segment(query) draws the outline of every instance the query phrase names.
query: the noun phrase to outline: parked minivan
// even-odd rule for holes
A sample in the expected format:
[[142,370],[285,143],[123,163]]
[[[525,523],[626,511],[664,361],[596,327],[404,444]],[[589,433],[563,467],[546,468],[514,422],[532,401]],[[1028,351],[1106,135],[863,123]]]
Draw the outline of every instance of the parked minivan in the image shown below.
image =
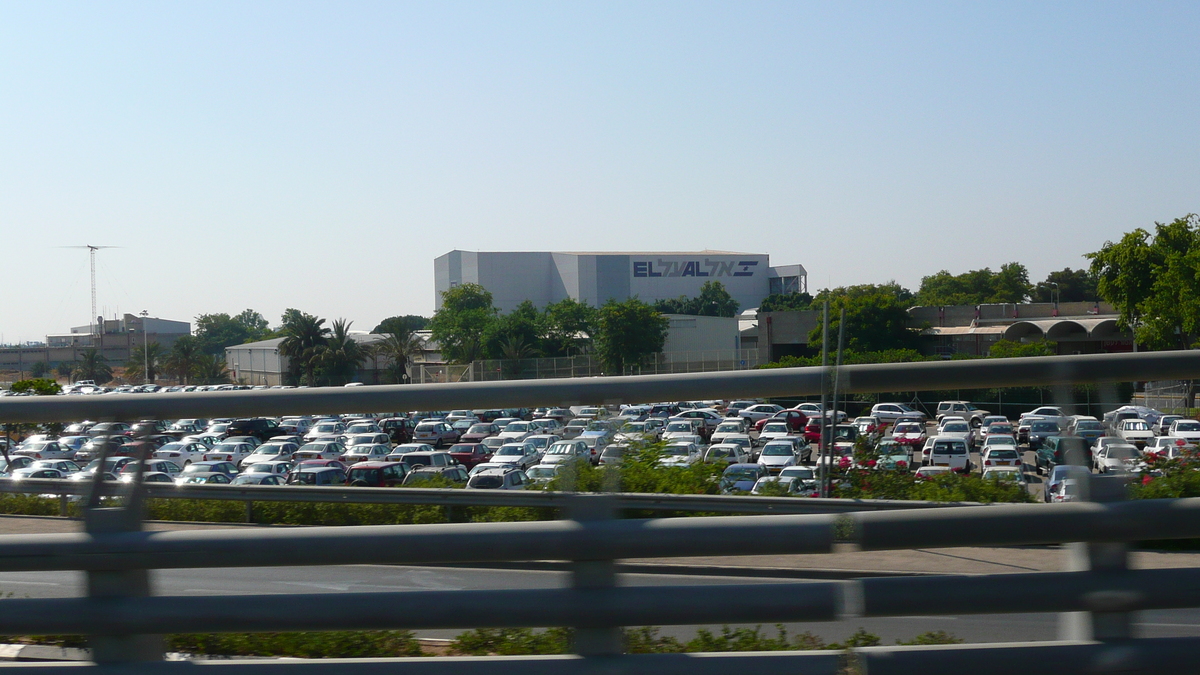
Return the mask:
[[929,457],[929,465],[936,466],[947,466],[953,470],[965,472],[969,471],[971,467],[967,443],[966,439],[959,437],[933,437]]

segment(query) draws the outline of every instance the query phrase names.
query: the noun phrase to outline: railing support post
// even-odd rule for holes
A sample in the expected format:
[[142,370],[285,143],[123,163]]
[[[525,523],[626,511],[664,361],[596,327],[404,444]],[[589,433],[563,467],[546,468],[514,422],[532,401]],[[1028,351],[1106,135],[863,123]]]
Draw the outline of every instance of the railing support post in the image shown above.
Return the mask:
[[[623,635],[620,626],[606,627],[576,627],[573,650],[580,655],[590,657],[620,655],[623,651]],[[572,583],[575,589],[595,594],[602,594],[616,586],[616,569],[613,559],[573,560],[572,571]],[[611,520],[616,516],[616,500],[610,495],[573,495],[569,503],[568,512],[573,520],[583,523]]]
[[[129,635],[94,633],[88,637],[93,659],[98,664],[115,664],[164,660],[164,647],[162,637],[157,635]],[[115,569],[87,571],[87,589],[89,597],[98,598],[147,597],[151,595],[150,574],[147,569]],[[136,505],[124,508],[90,508],[85,513],[86,532],[94,535],[98,534],[137,531],[142,529],[139,509]]]
[[[1060,615],[1059,630],[1061,639],[1079,641],[1114,641],[1132,638],[1132,612],[1121,611],[1120,598],[1111,598],[1092,611],[1078,612],[1067,612]],[[1066,571],[1087,571],[1109,573],[1120,573],[1128,570],[1128,544],[1124,542],[1106,542],[1084,543],[1077,542],[1064,544],[1067,557]],[[1090,501],[1103,502],[1124,500],[1127,490],[1126,478],[1122,476],[1105,476],[1089,475],[1083,496]]]

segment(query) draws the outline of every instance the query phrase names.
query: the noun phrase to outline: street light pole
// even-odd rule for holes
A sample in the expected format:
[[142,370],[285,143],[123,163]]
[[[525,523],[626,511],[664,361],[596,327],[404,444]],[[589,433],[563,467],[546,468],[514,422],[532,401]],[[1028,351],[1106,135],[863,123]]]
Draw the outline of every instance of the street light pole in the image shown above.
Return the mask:
[[148,310],[144,310],[140,313],[143,319],[143,341],[144,369],[143,374],[144,376],[145,384],[150,384],[148,365],[148,333],[146,321],[148,314]]

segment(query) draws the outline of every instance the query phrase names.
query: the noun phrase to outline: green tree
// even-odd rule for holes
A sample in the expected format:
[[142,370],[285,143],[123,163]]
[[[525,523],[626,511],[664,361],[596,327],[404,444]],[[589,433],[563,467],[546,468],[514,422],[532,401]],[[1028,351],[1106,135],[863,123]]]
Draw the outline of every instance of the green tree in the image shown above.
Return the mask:
[[192,368],[192,374],[195,383],[208,385],[230,383],[230,377],[224,357],[210,354],[198,353]]
[[[858,352],[873,352],[916,349],[920,343],[920,333],[918,329],[908,327],[909,317],[907,311],[912,304],[912,293],[893,282],[880,285],[869,284],[822,290],[813,301],[813,308],[822,307],[827,298],[830,303],[829,315],[831,348],[835,348],[840,328],[841,309],[846,309],[845,345],[848,349]],[[818,346],[822,343],[823,327],[819,324],[809,334],[809,344]]]
[[624,374],[626,370],[638,367],[651,355],[661,352],[667,336],[669,321],[648,304],[635,297],[621,302],[610,300],[598,310],[595,350],[608,372],[615,374]]
[[542,343],[542,351],[549,357],[569,356],[586,352],[591,347],[597,316],[596,308],[571,298],[567,298],[544,308],[544,333]]
[[53,380],[42,378],[35,378],[14,382],[11,386],[11,391],[17,393],[31,393],[35,395],[54,395],[61,392],[61,388],[59,384]]
[[195,337],[202,352],[209,354],[223,356],[226,347],[247,343],[263,339],[270,333],[266,319],[260,313],[247,309],[234,316],[224,313],[199,315],[196,319]]
[[1006,358],[1057,355],[1056,343],[1042,340],[1030,343],[1023,343],[1007,340],[999,340],[990,347],[988,356],[992,358]]
[[203,354],[196,339],[190,335],[185,335],[176,339],[163,362],[164,370],[173,377],[181,384],[191,384],[195,372],[200,359]]
[[1123,236],[1119,242],[1106,242],[1101,250],[1086,255],[1091,261],[1090,271],[1098,278],[1097,286],[1100,296],[1117,308],[1122,326],[1133,329],[1136,341],[1153,349],[1186,349],[1200,346],[1200,216],[1189,214],[1170,223],[1156,223],[1154,234],[1140,228]]
[[112,380],[112,369],[107,360],[96,348],[88,348],[81,353],[80,358],[73,375],[76,380],[91,380],[100,386]]
[[531,301],[525,300],[510,313],[499,316],[489,324],[483,336],[484,346],[484,355],[489,358],[498,359],[509,358],[504,355],[504,345],[518,343],[536,351],[544,333],[544,316]]
[[50,372],[50,366],[48,362],[42,361],[36,361],[30,365],[30,374],[32,378],[38,379],[43,377]]
[[466,283],[454,287],[442,293],[442,307],[436,311],[429,325],[432,339],[437,342],[444,359],[451,363],[465,364],[480,358],[485,348],[485,339],[497,317],[498,312],[494,306],[492,294],[478,284]]
[[721,282],[717,281],[708,281],[703,284],[699,295],[693,299],[684,296],[674,299],[666,299],[657,301],[654,306],[655,310],[661,313],[724,317],[731,317],[736,316],[739,306],[738,302],[730,295]]
[[401,384],[408,381],[407,366],[414,356],[420,353],[424,347],[424,341],[409,331],[393,333],[385,333],[382,339],[372,345],[372,352],[373,356],[384,358],[388,361],[387,372],[388,378],[392,383]]
[[316,386],[316,371],[321,364],[322,352],[329,335],[329,329],[323,326],[325,320],[302,312],[291,314],[285,312],[284,323],[281,330],[284,337],[279,346],[279,352],[297,365],[303,373],[308,386]]
[[331,330],[319,352],[320,369],[326,382],[335,385],[343,385],[351,381],[362,362],[366,359],[367,355],[362,346],[348,333],[351,323],[344,319],[338,319],[333,322]]
[[55,370],[58,377],[65,379],[70,380],[74,371],[75,371],[78,365],[72,361],[69,362],[65,361],[59,363]]
[[971,305],[989,303],[1020,303],[1026,301],[1033,289],[1028,278],[1028,272],[1023,264],[1012,262],[1001,266],[1000,271],[992,272],[990,268],[970,271],[959,275],[953,275],[944,269],[923,279],[915,300],[918,305]]
[[371,332],[375,334],[405,334],[425,329],[430,322],[429,318],[417,315],[403,315],[390,317],[380,322]]
[[1080,302],[1093,301],[1099,299],[1096,276],[1088,270],[1074,270],[1066,267],[1064,270],[1049,273],[1044,281],[1040,282],[1035,286],[1031,295],[1032,301],[1045,303],[1054,302],[1057,298],[1058,302]]
[[[159,342],[151,342],[145,345],[134,347],[130,352],[130,357],[125,366],[125,377],[126,381],[147,380],[152,383],[157,379],[158,371],[166,355],[166,351]],[[148,377],[142,372],[148,365]]]
[[759,312],[801,311],[810,309],[814,298],[809,294],[805,292],[798,293],[776,294],[770,295],[761,302],[759,308]]

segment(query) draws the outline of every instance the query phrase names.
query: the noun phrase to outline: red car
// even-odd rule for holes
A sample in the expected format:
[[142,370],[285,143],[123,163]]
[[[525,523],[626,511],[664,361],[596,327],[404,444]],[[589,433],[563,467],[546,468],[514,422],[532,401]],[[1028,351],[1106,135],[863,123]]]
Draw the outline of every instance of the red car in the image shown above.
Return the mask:
[[402,484],[408,472],[408,468],[403,462],[377,461],[369,461],[355,464],[347,471],[346,484],[350,486],[363,487],[398,487]]
[[810,418],[806,423],[803,429],[803,436],[806,441],[811,444],[816,444],[820,443],[821,437],[820,428],[821,424],[819,418]]
[[460,443],[452,446],[449,450],[451,457],[469,470],[479,464],[489,461],[492,457],[492,450],[480,443]]
[[756,422],[754,427],[756,431],[761,432],[764,425],[769,422],[787,421],[790,430],[795,433],[804,430],[809,421],[808,416],[801,411],[795,410],[783,410],[771,417],[762,419]]

